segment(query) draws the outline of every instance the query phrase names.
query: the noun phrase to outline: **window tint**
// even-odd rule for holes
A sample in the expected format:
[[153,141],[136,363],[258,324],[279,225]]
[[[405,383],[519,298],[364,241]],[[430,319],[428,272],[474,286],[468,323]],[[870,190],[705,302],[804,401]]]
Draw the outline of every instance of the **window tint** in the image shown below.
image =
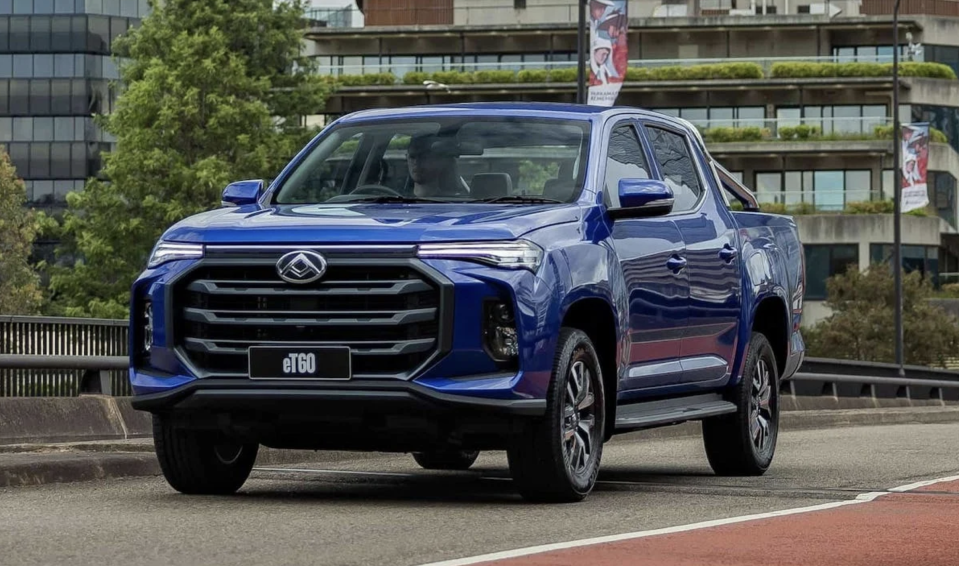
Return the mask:
[[646,179],[650,177],[645,155],[640,144],[634,127],[628,124],[617,126],[611,133],[608,146],[605,176],[605,190],[607,205],[616,209],[620,206],[618,188],[620,179]]
[[673,189],[675,201],[673,211],[680,211],[691,210],[699,200],[703,190],[696,168],[690,155],[686,137],[678,134],[657,128],[647,128],[651,145],[665,182]]

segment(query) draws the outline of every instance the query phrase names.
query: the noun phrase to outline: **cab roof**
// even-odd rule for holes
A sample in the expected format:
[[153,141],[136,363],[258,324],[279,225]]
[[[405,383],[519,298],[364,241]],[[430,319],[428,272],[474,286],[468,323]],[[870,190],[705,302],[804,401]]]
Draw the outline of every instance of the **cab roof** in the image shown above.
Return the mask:
[[544,118],[558,118],[601,121],[623,113],[644,115],[670,121],[678,126],[685,127],[685,122],[660,113],[631,107],[605,107],[560,103],[526,102],[489,102],[415,106],[394,108],[362,110],[342,117],[340,121],[349,122],[373,119],[412,117],[421,117],[464,114],[526,116]]

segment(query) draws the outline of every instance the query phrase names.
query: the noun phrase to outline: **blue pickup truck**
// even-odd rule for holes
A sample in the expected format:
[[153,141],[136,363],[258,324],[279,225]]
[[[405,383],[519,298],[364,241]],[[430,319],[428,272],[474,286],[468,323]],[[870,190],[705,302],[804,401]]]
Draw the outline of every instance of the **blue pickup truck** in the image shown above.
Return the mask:
[[779,383],[796,371],[805,353],[800,331],[804,280],[803,251],[791,218],[760,213],[754,196],[709,155],[698,132],[686,121],[638,109],[516,103],[454,105],[366,111],[345,116],[327,127],[270,183],[242,180],[224,189],[222,208],[185,219],[165,232],[132,290],[131,374],[135,407],[153,413],[156,454],[172,488],[194,494],[234,493],[247,480],[260,445],[290,449],[410,452],[424,469],[467,469],[483,450],[506,450],[515,488],[530,501],[573,501],[585,498],[596,482],[605,441],[621,433],[701,419],[707,460],[719,475],[762,475],[773,459],[779,424]]

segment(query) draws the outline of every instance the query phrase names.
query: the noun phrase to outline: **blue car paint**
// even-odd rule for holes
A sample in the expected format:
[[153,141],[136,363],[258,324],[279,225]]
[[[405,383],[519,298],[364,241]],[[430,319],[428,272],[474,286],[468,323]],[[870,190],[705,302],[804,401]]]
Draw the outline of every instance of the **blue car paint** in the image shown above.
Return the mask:
[[[267,189],[258,204],[216,210],[191,217],[168,229],[163,240],[204,244],[267,245],[370,245],[526,239],[544,248],[545,256],[537,273],[493,268],[466,261],[423,260],[453,284],[455,312],[451,350],[411,378],[421,385],[445,393],[467,397],[499,399],[543,399],[547,393],[559,329],[567,312],[580,301],[589,299],[608,308],[615,326],[617,399],[623,402],[638,398],[719,390],[737,382],[758,306],[765,300],[779,300],[789,322],[785,378],[797,369],[805,350],[799,330],[802,308],[802,250],[791,218],[751,212],[731,212],[723,201],[715,175],[709,174],[709,163],[696,144],[691,145],[707,190],[699,207],[690,212],[652,218],[611,219],[605,208],[602,179],[608,133],[613,124],[627,120],[637,125],[654,178],[662,178],[642,128],[647,123],[683,130],[686,126],[659,115],[636,110],[541,104],[486,104],[358,112],[337,120],[302,150]],[[576,203],[541,206],[502,204],[434,204],[270,205],[273,193],[298,163],[334,127],[374,120],[446,115],[454,114],[559,118],[591,121],[592,130],[584,189]],[[167,328],[172,324],[170,282],[192,266],[193,261],[175,261],[145,271],[132,286],[131,379],[136,396],[171,390],[197,379],[177,356]],[[504,375],[483,348],[481,331],[482,301],[495,296],[513,301],[519,333],[519,371]],[[137,317],[145,300],[151,302],[154,314],[154,345],[147,359],[141,358],[142,322]],[[739,255],[727,265],[716,260],[723,245],[734,248]],[[665,264],[675,255],[687,259],[687,268],[673,273]]]

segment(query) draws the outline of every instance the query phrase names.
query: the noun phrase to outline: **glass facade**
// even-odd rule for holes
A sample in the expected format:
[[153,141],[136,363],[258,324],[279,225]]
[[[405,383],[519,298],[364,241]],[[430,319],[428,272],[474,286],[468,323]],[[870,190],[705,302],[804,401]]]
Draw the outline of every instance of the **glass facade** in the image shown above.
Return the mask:
[[147,0],[0,0],[0,145],[8,154],[27,187],[27,196],[32,206],[55,210],[63,207],[68,192],[82,189],[86,179],[98,175],[102,153],[109,150],[115,140],[96,125],[92,116],[112,112],[116,100],[115,81],[120,77],[115,62],[110,56],[114,40],[136,26],[148,10]]
[[748,107],[720,107],[698,108],[655,108],[657,112],[685,119],[697,126],[704,128],[723,127],[762,127],[765,122],[765,108],[761,106],[750,106]]
[[806,279],[805,300],[825,300],[827,295],[826,282],[829,277],[846,272],[849,269],[858,269],[859,257],[858,244],[843,244],[839,245],[804,245],[806,273]]
[[776,108],[777,126],[796,126],[801,124],[817,127],[825,134],[871,134],[877,126],[884,125],[889,122],[886,105],[833,105],[829,106],[780,107]]
[[[401,79],[408,71],[431,72],[452,70],[465,71],[490,70],[500,70],[545,69],[548,62],[576,62],[576,52],[553,52],[551,53],[495,53],[448,55],[392,55],[388,54],[360,56],[339,55],[331,56],[315,56],[318,66],[317,72],[324,75],[355,74],[365,74],[383,72],[390,72]],[[574,68],[566,65],[562,67]]]
[[[929,279],[934,286],[938,287],[939,283],[940,261],[940,248],[936,246],[902,245],[902,264],[905,272],[919,271],[924,277]],[[890,262],[893,254],[893,244],[887,244],[871,243],[870,248],[870,263]]]
[[789,204],[808,203],[814,205],[817,210],[826,211],[842,211],[847,203],[872,200],[871,195],[871,170],[817,170],[815,171],[791,171],[757,172],[755,178],[755,187],[757,198],[761,202]]

